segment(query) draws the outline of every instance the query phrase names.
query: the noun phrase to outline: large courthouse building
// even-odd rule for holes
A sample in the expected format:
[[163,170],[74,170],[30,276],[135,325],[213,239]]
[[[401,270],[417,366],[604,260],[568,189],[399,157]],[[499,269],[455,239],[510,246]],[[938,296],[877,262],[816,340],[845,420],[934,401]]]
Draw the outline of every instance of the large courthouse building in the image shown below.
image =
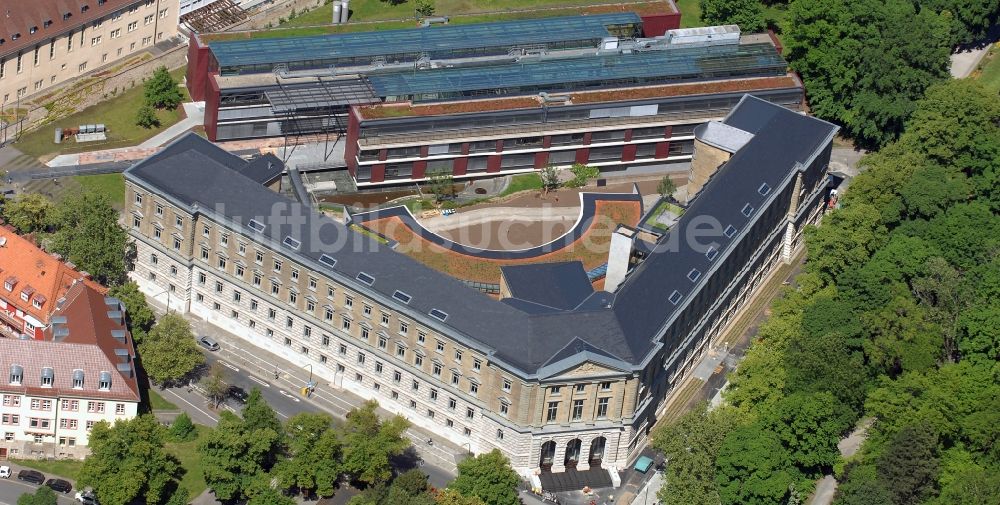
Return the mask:
[[[827,190],[827,169],[835,126],[747,94],[724,119],[693,129],[692,197],[682,218],[607,290],[585,293],[566,307],[534,303],[520,284],[499,301],[265,187],[283,167],[265,157],[248,162],[191,133],[126,171],[126,219],[139,252],[133,276],[145,293],[181,312],[190,312],[303,366],[311,365],[324,382],[320,387],[345,388],[479,453],[500,448],[521,474],[624,467],[636,457],[667,396],[771,269],[789,258],[800,243],[803,227],[819,218]],[[716,232],[692,242],[689,231],[713,222]],[[519,284],[517,274],[504,279]]]
[[55,86],[121,60],[177,34],[178,0],[9,0],[0,3],[0,101],[8,106],[17,101],[45,91]]

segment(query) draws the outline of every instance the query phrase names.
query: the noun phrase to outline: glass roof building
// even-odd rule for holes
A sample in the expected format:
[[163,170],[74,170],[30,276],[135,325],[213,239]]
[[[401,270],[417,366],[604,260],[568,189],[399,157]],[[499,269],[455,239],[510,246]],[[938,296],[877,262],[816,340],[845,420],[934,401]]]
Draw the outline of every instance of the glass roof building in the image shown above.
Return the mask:
[[636,37],[640,35],[641,19],[637,14],[628,12],[593,15],[505,21],[501,22],[339,34],[306,37],[253,39],[212,42],[208,44],[221,75],[236,75],[248,73],[271,72],[276,65],[283,65],[290,70],[369,65],[376,61],[387,62],[411,62],[422,58],[449,59],[508,54],[512,48],[521,47],[535,49],[558,50],[596,47],[606,37]]

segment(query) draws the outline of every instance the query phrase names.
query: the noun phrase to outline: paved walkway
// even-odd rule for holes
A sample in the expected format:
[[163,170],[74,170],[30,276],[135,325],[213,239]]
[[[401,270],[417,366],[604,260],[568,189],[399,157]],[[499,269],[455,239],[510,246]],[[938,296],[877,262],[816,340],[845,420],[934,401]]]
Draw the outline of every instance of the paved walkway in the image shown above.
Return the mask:
[[204,124],[204,102],[189,102],[182,104],[186,117],[182,120],[169,127],[165,130],[140,144],[138,147],[143,148],[149,148],[162,146],[196,126]]
[[952,78],[964,78],[969,76],[978,66],[989,50],[990,45],[987,44],[982,47],[961,51],[950,56],[951,62],[950,71]]
[[[840,453],[843,458],[848,458],[854,455],[859,450],[861,445],[866,438],[868,428],[871,426],[872,419],[863,419],[854,430],[847,436],[838,442],[838,448]],[[833,500],[835,496],[838,483],[833,475],[825,475],[817,484],[816,490],[808,503],[810,505],[829,505]]]

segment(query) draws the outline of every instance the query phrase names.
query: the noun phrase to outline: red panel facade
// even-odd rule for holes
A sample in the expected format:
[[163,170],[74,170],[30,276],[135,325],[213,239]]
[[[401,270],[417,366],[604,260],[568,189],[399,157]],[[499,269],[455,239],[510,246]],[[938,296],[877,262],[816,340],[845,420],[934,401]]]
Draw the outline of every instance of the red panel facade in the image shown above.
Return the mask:
[[656,144],[655,158],[659,159],[666,158],[668,154],[670,142],[660,142]]
[[633,144],[623,146],[623,152],[622,161],[634,161],[636,158],[637,146]]
[[467,174],[468,158],[466,157],[460,157],[455,159],[453,170],[453,176],[461,176]]
[[213,141],[217,141],[218,119],[220,96],[220,89],[216,80],[209,75],[208,82],[209,88],[206,93],[205,100],[205,105],[204,122],[207,137]]
[[190,37],[187,56],[188,64],[186,72],[186,82],[192,100],[197,101],[203,101],[207,99],[205,95],[207,91],[209,78],[208,73],[208,63],[210,56],[209,48],[205,45],[202,45],[196,34],[192,33]]
[[643,27],[643,34],[647,37],[663,36],[669,30],[680,28],[681,15],[678,11],[673,13],[669,13],[645,15],[641,16]]
[[584,164],[588,163],[589,159],[589,148],[581,148],[577,149],[575,162],[580,164]]
[[[501,167],[501,155],[493,155],[488,157],[487,164],[487,168],[486,173],[492,173],[499,172]],[[498,141],[498,148],[502,145],[502,141]]]
[[358,150],[359,152],[358,144],[360,133],[360,125],[361,119],[357,106],[352,106],[348,112],[348,124],[346,133],[345,156],[344,161],[351,175],[356,176],[357,161]]
[[379,163],[381,164],[372,165],[371,170],[371,175],[370,182],[375,183],[384,182],[385,178],[385,163]]
[[539,169],[544,167],[548,164],[549,152],[539,152],[535,154],[534,168]]
[[425,160],[414,161],[411,178],[416,179],[420,179],[425,177],[427,161]]

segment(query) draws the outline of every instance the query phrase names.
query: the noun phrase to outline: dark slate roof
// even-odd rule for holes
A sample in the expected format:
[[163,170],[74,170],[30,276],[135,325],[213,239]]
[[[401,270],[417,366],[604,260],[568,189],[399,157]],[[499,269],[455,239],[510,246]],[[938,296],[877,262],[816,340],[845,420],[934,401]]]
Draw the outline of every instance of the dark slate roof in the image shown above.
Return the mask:
[[[739,237],[739,231],[743,231],[759,214],[767,197],[757,191],[763,182],[775,188],[795,170],[796,163],[805,163],[837,129],[835,125],[777,106],[746,94],[723,122],[754,134],[754,138],[741,149],[715,173],[672,229],[657,245],[647,259],[633,271],[616,293],[614,310],[628,339],[648,339],[655,335],[684,302],[674,305],[668,299],[675,289],[687,299],[694,297],[700,284],[689,280],[687,276],[693,267],[706,274],[712,266],[705,254],[707,248],[672,236],[681,237],[707,216],[715,219],[723,228],[732,224],[738,231],[733,238],[714,236],[720,259]],[[741,213],[746,202],[756,208],[749,218]],[[698,280],[703,283],[709,275],[702,275]]]
[[[836,130],[835,126],[747,96],[726,121],[756,135],[708,183],[671,232],[656,247],[650,257],[633,272],[614,295],[604,292],[589,293],[573,310],[540,310],[541,304],[519,300],[499,302],[372,239],[268,189],[243,174],[248,163],[192,133],[178,139],[158,153],[126,170],[126,178],[192,209],[228,219],[231,227],[255,234],[246,226],[251,218],[267,225],[259,238],[312,269],[328,272],[333,278],[429,326],[436,327],[528,375],[575,353],[617,359],[629,366],[640,365],[654,347],[661,328],[677,309],[667,299],[676,288],[689,298],[697,287],[685,277],[691,267],[708,268],[704,254],[683,244],[671,252],[669,237],[684,232],[695,216],[707,215],[740,228],[750,221],[739,212],[746,200],[758,206],[763,197],[755,191],[764,180],[773,186],[793,172],[796,162],[803,162]],[[564,307],[578,298],[574,289],[552,293],[531,291],[533,296]],[[391,297],[397,289],[413,296],[408,305]],[[295,251],[280,244],[288,235],[302,243]],[[334,269],[317,261],[323,253],[337,259]],[[371,287],[355,279],[361,271],[376,279]],[[427,314],[434,308],[449,314],[444,323]],[[721,255],[733,242],[722,237]],[[558,278],[559,273],[538,273]]]
[[245,165],[239,172],[254,181],[260,184],[267,184],[271,182],[282,174],[285,168],[284,163],[277,157],[274,154],[268,153],[254,159]]
[[515,265],[501,267],[501,273],[513,298],[533,303],[554,310],[571,310],[578,306],[593,293],[593,288],[581,261],[567,261],[563,262]]

